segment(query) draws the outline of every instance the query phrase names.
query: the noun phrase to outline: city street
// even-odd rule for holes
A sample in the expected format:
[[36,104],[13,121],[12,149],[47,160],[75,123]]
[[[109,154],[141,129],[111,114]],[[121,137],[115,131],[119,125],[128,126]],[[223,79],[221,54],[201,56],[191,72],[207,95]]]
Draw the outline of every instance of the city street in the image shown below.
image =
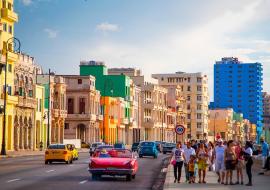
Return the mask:
[[49,165],[45,165],[43,156],[32,156],[13,158],[0,159],[0,178],[1,190],[7,190],[24,189],[28,190],[35,189],[66,189],[70,190],[75,189],[77,190],[82,189],[101,190],[108,189],[112,190],[115,189],[119,190],[134,189],[132,190],[139,189],[137,190],[151,189],[155,179],[159,175],[162,159],[166,157],[162,154],[159,155],[158,159],[148,158],[138,158],[139,166],[139,170],[136,176],[136,179],[129,182],[126,181],[124,177],[117,178],[111,177],[105,177],[97,181],[93,181],[88,171],[88,165],[89,157],[88,153],[81,153],[78,161],[75,161],[70,165],[59,163]]

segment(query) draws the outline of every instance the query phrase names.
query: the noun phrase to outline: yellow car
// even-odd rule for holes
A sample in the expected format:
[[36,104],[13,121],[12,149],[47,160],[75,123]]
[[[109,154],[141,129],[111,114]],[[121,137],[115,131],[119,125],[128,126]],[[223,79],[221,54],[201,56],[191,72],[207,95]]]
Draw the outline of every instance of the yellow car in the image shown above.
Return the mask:
[[73,157],[73,160],[78,160],[79,156],[78,150],[75,146],[74,144],[67,144],[68,148],[72,153]]
[[73,158],[72,151],[69,150],[67,145],[63,144],[52,144],[46,149],[45,154],[45,164],[51,163],[54,162],[65,162],[67,164],[71,164],[73,162]]

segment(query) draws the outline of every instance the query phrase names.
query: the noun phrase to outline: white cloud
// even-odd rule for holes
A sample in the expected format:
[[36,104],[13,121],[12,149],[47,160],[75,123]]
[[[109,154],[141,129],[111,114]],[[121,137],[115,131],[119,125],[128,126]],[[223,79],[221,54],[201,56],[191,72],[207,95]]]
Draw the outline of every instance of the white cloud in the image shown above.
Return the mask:
[[96,26],[96,29],[104,32],[114,32],[119,31],[119,29],[118,25],[114,24],[109,24],[111,23],[103,22],[105,23],[101,23]]
[[[194,27],[184,31],[180,29],[173,32],[168,33],[162,37],[158,36],[154,40],[150,41],[144,40],[142,43],[138,42],[132,44],[118,41],[100,41],[92,47],[86,49],[85,55],[89,55],[91,59],[104,60],[109,67],[129,67],[134,66],[142,69],[143,73],[147,75],[154,73],[182,71],[191,72],[203,72],[209,76],[209,92],[211,96],[213,92],[213,66],[215,62],[223,57],[230,56],[238,57],[240,61],[247,62],[245,61],[262,62],[264,65],[264,71],[270,70],[270,65],[269,56],[254,60],[250,55],[255,53],[266,52],[270,49],[270,42],[263,39],[246,39],[244,36],[239,38],[234,35],[248,29],[259,20],[265,19],[266,16],[270,18],[270,13],[264,1],[259,0],[255,1],[250,1],[240,5],[236,8],[227,10],[205,23],[196,25]],[[270,77],[265,77],[264,83],[266,90],[270,91]]]
[[31,0],[22,0],[20,1],[24,4],[22,5],[28,6],[32,4],[34,2]]
[[58,32],[59,31],[55,30],[49,28],[45,28],[44,31],[46,34],[47,32],[48,38],[56,38],[58,36]]

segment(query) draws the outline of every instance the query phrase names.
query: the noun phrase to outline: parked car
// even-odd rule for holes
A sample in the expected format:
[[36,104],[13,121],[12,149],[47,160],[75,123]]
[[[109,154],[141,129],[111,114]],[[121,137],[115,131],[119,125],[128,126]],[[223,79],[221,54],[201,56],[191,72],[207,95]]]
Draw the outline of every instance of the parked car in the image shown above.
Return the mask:
[[122,143],[115,143],[114,146],[115,149],[125,149],[125,145]]
[[158,154],[158,152],[157,147],[155,142],[151,141],[144,141],[140,143],[138,153],[140,158],[142,158],[144,156],[154,156],[152,157],[157,158]]
[[67,144],[68,149],[72,152],[73,161],[74,160],[78,160],[79,156],[78,150],[75,146],[74,144]]
[[96,143],[92,143],[90,147],[89,154],[90,152],[90,156],[92,156],[93,155],[96,148],[101,145],[105,145],[104,144],[103,142],[94,142]]
[[174,143],[166,143],[164,144],[162,150],[164,155],[165,154],[169,152],[170,154],[172,151],[176,146],[176,144]]
[[113,149],[106,152],[107,156],[100,156],[103,154],[101,154],[91,158],[89,164],[89,171],[92,175],[92,179],[97,179],[101,177],[103,176],[101,175],[122,176],[126,176],[126,181],[130,181],[135,178],[138,168],[138,163],[136,158],[132,153],[130,150],[124,149]]
[[131,148],[132,152],[137,152],[139,147],[140,142],[139,144],[139,142],[134,142],[136,143],[133,143]]
[[63,144],[52,144],[46,149],[45,154],[45,164],[51,163],[54,162],[65,162],[67,164],[71,164],[73,160],[72,152],[69,150],[67,145]]

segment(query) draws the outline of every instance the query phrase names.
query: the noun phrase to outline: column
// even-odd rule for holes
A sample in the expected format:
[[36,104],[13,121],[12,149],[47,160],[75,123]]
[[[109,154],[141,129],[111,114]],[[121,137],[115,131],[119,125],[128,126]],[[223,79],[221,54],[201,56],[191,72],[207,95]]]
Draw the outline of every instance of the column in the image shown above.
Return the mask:
[[33,140],[32,142],[33,135],[33,132],[31,131],[33,131],[31,126],[29,126],[28,129],[28,149],[32,149],[33,147],[33,142],[32,144]]
[[28,125],[25,125],[24,128],[24,149],[28,149]]
[[20,125],[19,129],[20,127],[19,133],[20,131],[19,140],[19,149],[24,149],[24,126],[23,125]]

